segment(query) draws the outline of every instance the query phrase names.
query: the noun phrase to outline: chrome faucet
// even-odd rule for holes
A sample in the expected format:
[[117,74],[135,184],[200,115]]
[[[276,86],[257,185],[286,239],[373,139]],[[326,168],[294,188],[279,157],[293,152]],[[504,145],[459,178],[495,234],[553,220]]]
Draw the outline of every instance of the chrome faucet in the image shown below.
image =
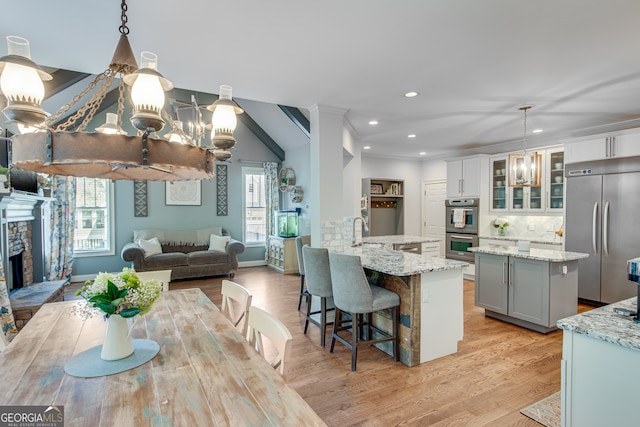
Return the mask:
[[353,220],[353,227],[352,233],[353,231],[352,240],[352,246],[356,246],[356,228],[355,224],[359,219],[362,223],[362,227],[365,232],[369,230],[367,226],[366,221],[361,217],[355,217]]

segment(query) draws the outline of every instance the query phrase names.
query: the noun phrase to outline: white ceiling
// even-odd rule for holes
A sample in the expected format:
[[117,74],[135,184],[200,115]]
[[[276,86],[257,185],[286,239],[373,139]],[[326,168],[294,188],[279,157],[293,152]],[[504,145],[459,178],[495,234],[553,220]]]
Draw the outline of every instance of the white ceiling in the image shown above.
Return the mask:
[[[570,135],[639,125],[640,112],[640,0],[348,0],[246,0],[238,1],[184,0],[177,2],[130,0],[128,7],[129,38],[135,53],[148,49],[159,55],[159,71],[179,88],[216,94],[221,83],[233,85],[234,97],[307,109],[315,105],[346,109],[346,118],[361,143],[372,147],[368,154],[417,158],[420,150],[437,157],[460,153],[505,151],[510,142],[522,147],[523,119],[518,107],[530,103],[528,129],[543,128],[543,134],[527,137],[530,146],[550,144]],[[4,5],[0,36],[17,35],[30,39],[33,59],[40,64],[93,73],[105,70],[119,37],[120,1],[52,0],[27,0]],[[409,100],[402,95],[412,89],[421,94]],[[284,147],[301,142],[297,141],[276,141]],[[380,121],[378,126],[367,125],[373,119]],[[7,52],[0,44],[0,56]]]

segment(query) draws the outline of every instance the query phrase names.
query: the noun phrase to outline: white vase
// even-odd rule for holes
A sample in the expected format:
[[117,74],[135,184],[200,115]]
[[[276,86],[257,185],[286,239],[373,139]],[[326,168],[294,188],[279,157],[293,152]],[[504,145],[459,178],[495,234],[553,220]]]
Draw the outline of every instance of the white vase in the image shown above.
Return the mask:
[[117,314],[113,314],[107,320],[107,327],[101,353],[101,357],[103,360],[110,361],[118,360],[126,357],[130,355],[134,352],[133,341],[129,333],[129,326],[126,319]]

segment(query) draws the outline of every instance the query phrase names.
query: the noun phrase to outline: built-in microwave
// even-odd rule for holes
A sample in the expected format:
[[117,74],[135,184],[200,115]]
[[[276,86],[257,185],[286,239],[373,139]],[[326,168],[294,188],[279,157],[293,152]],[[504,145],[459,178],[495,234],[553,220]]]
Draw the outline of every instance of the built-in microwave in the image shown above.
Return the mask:
[[[449,232],[477,234],[478,232],[479,210],[479,199],[475,198],[470,198],[468,199],[450,199],[445,201],[446,211],[446,231]],[[460,211],[457,220],[461,216],[462,220],[456,222],[456,211]]]

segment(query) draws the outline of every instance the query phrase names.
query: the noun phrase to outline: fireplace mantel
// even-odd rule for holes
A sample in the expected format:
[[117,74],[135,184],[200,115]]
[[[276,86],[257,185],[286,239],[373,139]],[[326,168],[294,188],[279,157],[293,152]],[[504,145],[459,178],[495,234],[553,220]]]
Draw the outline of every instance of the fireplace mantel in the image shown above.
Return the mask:
[[46,280],[45,273],[45,260],[50,247],[49,241],[50,237],[50,203],[55,199],[26,193],[12,192],[10,193],[0,193],[0,251],[2,255],[2,264],[4,268],[8,289],[13,289],[12,279],[9,274],[8,253],[8,241],[9,237],[8,224],[13,222],[30,221],[32,225],[32,234],[33,282],[38,283]]

